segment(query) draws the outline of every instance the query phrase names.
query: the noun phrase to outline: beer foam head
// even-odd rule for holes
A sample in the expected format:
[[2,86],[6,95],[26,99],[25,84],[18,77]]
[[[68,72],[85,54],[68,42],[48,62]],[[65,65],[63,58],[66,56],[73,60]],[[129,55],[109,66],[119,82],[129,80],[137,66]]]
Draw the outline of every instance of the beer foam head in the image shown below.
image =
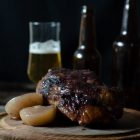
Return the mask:
[[29,53],[38,54],[49,54],[60,53],[60,41],[50,40],[48,40],[44,42],[35,42],[30,44],[29,47]]

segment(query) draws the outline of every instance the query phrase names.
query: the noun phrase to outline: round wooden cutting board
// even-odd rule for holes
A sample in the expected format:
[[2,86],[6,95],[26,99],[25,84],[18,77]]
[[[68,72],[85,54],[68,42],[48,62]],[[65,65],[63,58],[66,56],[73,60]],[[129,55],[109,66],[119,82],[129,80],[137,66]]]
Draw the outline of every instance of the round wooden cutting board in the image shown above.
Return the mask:
[[110,127],[105,129],[106,128],[89,128],[78,126],[56,126],[54,125],[52,126],[36,127],[24,125],[22,121],[18,121],[10,119],[8,115],[5,114],[7,113],[1,113],[0,116],[0,140],[94,140],[112,140],[131,139],[135,140],[136,139],[140,139],[140,112],[135,110],[129,109],[124,109],[124,114],[122,118],[116,123],[114,124]]

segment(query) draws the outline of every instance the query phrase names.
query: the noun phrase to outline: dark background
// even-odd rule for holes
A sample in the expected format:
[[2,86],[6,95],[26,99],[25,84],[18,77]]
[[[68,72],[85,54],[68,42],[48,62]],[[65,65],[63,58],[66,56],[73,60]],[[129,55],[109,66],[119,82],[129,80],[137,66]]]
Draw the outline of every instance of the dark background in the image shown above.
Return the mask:
[[[64,67],[71,68],[72,64],[72,56],[74,52],[78,45],[78,41],[80,20],[80,16],[81,6],[84,4],[88,4],[93,5],[94,9],[95,9],[96,25],[97,43],[97,47],[100,52],[102,56],[102,78],[106,84],[110,84],[110,76],[111,56],[112,44],[115,39],[119,33],[121,25],[122,14],[123,8],[124,0],[86,0],[88,1],[80,0],[1,0],[0,3],[0,81],[11,82],[28,82],[27,72],[28,50],[29,38],[28,21],[61,21],[61,36],[62,58]],[[139,9],[140,7],[140,3],[138,3]],[[140,13],[139,18],[140,20]]]

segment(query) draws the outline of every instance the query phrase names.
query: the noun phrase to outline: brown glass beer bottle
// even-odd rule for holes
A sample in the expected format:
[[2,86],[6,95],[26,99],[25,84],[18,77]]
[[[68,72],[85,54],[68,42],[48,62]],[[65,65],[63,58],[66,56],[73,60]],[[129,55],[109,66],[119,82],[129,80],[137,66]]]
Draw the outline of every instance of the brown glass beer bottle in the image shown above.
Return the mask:
[[73,65],[74,69],[89,69],[95,71],[96,74],[99,75],[100,75],[101,58],[100,54],[96,48],[96,42],[95,27],[95,23],[93,17],[93,9],[86,6],[83,6],[82,8],[81,23],[80,27],[79,44],[78,49],[76,50],[74,54]]
[[125,3],[124,8],[122,25],[120,34],[113,44],[112,61],[112,85],[115,86],[116,86],[122,90],[125,96],[125,102],[126,106],[132,107],[136,107],[138,106],[138,102],[140,102],[140,47],[139,42],[138,27],[137,10],[137,6],[136,1],[138,0],[126,0]]

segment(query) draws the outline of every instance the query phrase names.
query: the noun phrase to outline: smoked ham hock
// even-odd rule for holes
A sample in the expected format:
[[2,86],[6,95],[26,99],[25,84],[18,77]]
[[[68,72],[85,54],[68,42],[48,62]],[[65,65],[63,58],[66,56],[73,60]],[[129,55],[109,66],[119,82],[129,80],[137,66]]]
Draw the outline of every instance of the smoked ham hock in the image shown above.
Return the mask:
[[62,69],[50,69],[46,75],[42,78],[37,85],[36,92],[39,93],[43,94],[45,102],[49,104],[54,105],[65,115],[70,119],[73,121],[77,122],[81,125],[89,125],[95,123],[109,123],[114,121],[117,120],[122,117],[123,111],[123,101],[122,94],[115,88],[109,88],[100,81],[93,71],[87,70],[73,70],[61,68]]

